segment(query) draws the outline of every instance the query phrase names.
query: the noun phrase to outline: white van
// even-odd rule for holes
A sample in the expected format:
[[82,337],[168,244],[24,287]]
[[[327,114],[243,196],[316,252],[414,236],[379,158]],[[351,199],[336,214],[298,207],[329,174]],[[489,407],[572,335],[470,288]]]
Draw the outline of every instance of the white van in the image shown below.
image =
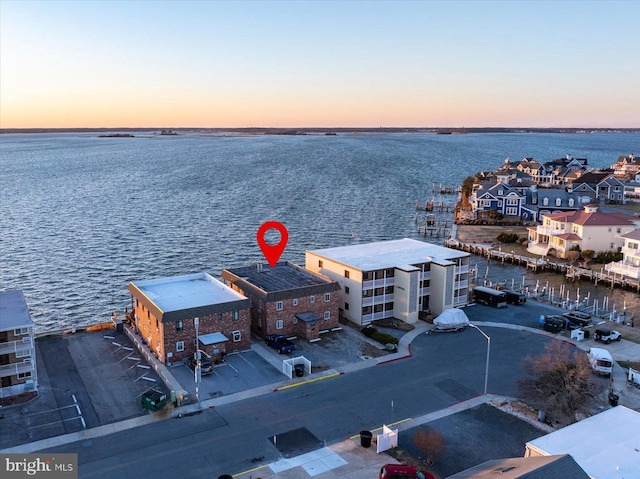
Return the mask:
[[613,367],[613,360],[610,354],[607,350],[599,348],[590,348],[588,356],[591,367],[595,373],[611,376]]

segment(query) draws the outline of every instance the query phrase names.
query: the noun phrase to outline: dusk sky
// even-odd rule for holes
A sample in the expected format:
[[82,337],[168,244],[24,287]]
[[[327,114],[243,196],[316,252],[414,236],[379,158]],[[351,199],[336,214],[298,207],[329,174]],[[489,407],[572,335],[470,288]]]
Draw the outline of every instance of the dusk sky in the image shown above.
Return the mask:
[[640,39],[637,35],[640,1],[394,1],[183,2],[139,1],[30,1],[0,0],[0,128],[146,127],[482,127],[640,127]]

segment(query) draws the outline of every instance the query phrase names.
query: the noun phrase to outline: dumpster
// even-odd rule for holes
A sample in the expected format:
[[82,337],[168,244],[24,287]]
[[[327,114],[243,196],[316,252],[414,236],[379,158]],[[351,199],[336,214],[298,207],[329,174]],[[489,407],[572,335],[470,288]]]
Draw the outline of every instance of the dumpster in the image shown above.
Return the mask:
[[294,366],[295,376],[298,377],[303,377],[305,368],[304,364],[297,364]]
[[372,432],[368,431],[360,431],[360,436],[361,446],[367,448],[369,448],[371,445],[373,435]]
[[141,401],[143,409],[144,408],[152,411],[156,411],[164,407],[167,401],[167,396],[166,394],[156,390],[151,390],[142,394]]

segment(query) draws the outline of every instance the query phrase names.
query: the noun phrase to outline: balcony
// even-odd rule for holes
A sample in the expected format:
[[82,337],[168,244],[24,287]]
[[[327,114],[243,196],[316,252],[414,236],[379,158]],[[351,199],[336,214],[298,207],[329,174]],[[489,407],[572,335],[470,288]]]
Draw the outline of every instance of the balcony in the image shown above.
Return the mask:
[[363,323],[367,323],[373,321],[382,319],[391,318],[393,317],[393,310],[388,310],[390,311],[385,311],[362,315],[362,321]]
[[635,279],[640,279],[640,266],[636,266],[631,264],[626,263],[622,262],[614,262],[606,265],[605,268],[606,271],[611,273],[618,274]]
[[420,276],[420,280],[430,280],[431,278],[431,271],[424,271],[426,272],[422,272]]
[[387,302],[390,302],[394,300],[394,293],[390,294],[368,297],[363,297],[362,302],[362,306],[371,306],[377,304],[383,304]]
[[463,265],[462,265],[457,268],[456,269],[456,274],[461,274],[468,273],[470,269],[469,265],[467,264]]
[[0,366],[0,377],[4,377],[18,375],[19,373],[34,372],[34,364],[29,360],[23,361]]
[[15,353],[22,350],[29,350],[31,355],[33,355],[33,345],[31,337],[25,337],[21,340],[17,340],[8,342],[0,343],[0,355]]
[[537,234],[539,235],[552,236],[559,235],[567,233],[569,233],[569,231],[564,229],[555,229],[550,227],[542,226],[538,226],[536,230]]
[[372,280],[367,281],[363,281],[362,285],[363,289],[370,289],[374,288],[379,287],[391,286],[395,284],[395,280],[394,276],[389,278]]
[[454,283],[454,289],[458,290],[463,289],[467,289],[469,286],[469,281],[467,280],[461,280],[463,281],[458,281]]

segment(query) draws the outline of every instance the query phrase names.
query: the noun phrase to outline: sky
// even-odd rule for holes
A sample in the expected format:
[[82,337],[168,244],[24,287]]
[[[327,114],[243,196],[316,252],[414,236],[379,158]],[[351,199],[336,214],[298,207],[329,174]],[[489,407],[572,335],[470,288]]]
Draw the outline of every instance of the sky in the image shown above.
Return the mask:
[[640,38],[637,33],[640,16],[640,1],[507,1],[178,1],[64,1],[0,0],[0,128],[235,127],[514,127],[640,128]]

